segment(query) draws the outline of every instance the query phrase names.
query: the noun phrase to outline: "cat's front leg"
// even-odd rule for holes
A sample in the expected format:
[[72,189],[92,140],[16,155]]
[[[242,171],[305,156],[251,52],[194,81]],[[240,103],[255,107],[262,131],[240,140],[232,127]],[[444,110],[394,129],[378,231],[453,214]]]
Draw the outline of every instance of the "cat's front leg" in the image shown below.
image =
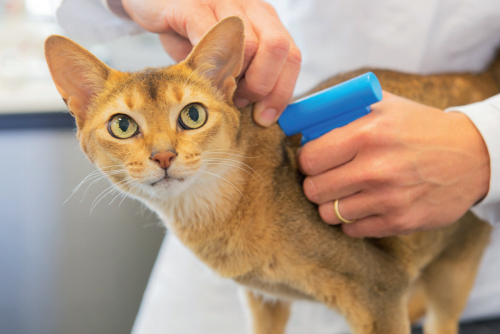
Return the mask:
[[290,314],[290,309],[291,303],[285,301],[274,299],[268,299],[259,294],[257,294],[250,290],[246,290],[245,295],[251,316],[252,324],[252,334],[284,334],[286,325]]

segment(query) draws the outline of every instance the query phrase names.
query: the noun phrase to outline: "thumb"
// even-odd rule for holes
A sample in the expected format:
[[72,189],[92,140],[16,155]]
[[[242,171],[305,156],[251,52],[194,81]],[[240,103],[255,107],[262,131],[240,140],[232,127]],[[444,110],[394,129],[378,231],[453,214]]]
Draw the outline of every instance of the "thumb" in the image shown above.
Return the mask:
[[188,39],[179,35],[179,34],[171,32],[172,33],[165,33],[159,34],[159,39],[164,49],[173,60],[178,63],[183,60],[188,56],[191,51],[193,47]]
[[254,120],[260,125],[265,127],[269,126],[278,120],[286,107],[291,101],[295,84],[297,80],[300,68],[300,62],[290,61],[290,56],[283,68],[282,72],[275,85],[271,93],[255,104],[254,111]]
[[184,60],[192,50],[193,46],[197,44],[203,36],[211,27],[217,23],[216,17],[214,15],[213,11],[208,8],[204,7],[201,9],[197,9],[187,12],[185,16],[171,17],[173,21],[169,23],[171,30],[161,33],[159,37],[165,51],[177,62]]
[[182,36],[187,38],[193,46],[197,44],[206,32],[212,28],[218,21],[214,14],[213,10],[208,7],[200,7],[186,13],[184,18],[182,17],[179,18],[180,22],[175,22],[178,24],[172,24],[173,29]]

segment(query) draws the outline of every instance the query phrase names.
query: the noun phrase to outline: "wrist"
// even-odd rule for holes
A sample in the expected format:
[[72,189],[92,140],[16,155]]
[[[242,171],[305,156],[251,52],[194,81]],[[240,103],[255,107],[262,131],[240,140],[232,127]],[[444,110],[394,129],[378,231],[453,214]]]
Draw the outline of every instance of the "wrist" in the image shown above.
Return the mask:
[[487,196],[489,190],[491,173],[490,158],[487,146],[483,137],[477,128],[467,115],[460,112],[451,111],[444,114],[449,123],[450,129],[450,134],[456,139],[457,149],[464,155],[464,159],[467,159],[473,163],[470,172],[474,183],[470,190],[474,205],[480,202]]

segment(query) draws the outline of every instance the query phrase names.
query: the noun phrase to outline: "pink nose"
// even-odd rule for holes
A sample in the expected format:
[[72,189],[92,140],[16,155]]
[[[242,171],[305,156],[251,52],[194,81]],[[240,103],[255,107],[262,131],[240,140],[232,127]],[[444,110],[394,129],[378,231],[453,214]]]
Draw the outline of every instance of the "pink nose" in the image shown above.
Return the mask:
[[169,151],[165,152],[163,152],[155,154],[151,159],[158,162],[161,168],[166,169],[171,165],[172,161],[176,156],[177,154],[173,152]]

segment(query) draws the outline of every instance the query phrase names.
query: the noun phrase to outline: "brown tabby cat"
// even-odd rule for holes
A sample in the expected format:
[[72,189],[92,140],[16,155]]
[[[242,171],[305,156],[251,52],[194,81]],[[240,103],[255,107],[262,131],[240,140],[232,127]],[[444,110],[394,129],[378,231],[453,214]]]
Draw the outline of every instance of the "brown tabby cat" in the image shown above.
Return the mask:
[[[456,334],[458,321],[465,304],[491,230],[490,226],[468,213],[453,225],[442,229],[383,239],[368,238],[358,239],[347,237],[339,226],[330,226],[322,222],[316,206],[307,200],[301,188],[303,176],[297,171],[294,140],[286,137],[277,124],[265,129],[257,126],[252,119],[252,106],[239,110],[233,105],[232,98],[242,64],[244,45],[244,26],[238,17],[230,17],[221,21],[204,36],[185,61],[170,67],[144,70],[134,73],[122,73],[108,67],[83,48],[64,37],[52,36],[46,41],[46,57],[56,86],[76,120],[82,149],[96,166],[104,171],[115,171],[108,177],[118,188],[145,203],[160,216],[170,230],[204,262],[223,277],[231,278],[247,288],[248,301],[253,315],[254,334],[284,334],[291,301],[295,299],[318,300],[345,316],[355,334],[404,334],[410,332],[410,322],[426,313],[425,334]],[[387,71],[374,71],[386,90],[438,108],[469,103],[497,94],[499,90],[491,74],[466,75],[417,76]],[[322,88],[357,75],[350,73],[327,82]],[[275,302],[262,296],[273,296]]]

